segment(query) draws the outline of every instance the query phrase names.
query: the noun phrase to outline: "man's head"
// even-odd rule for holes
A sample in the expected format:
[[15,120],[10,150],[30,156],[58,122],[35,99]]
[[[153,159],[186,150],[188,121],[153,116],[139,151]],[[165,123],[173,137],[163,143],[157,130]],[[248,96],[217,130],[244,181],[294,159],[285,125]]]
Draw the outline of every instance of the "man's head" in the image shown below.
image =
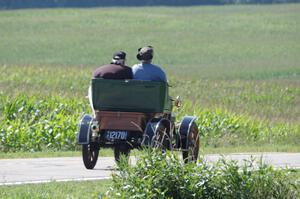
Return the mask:
[[112,64],[125,65],[126,55],[126,53],[122,51],[119,51],[115,53],[114,52],[112,60]]
[[137,59],[143,62],[150,62],[150,64],[153,58],[154,51],[152,46],[146,46],[138,49]]

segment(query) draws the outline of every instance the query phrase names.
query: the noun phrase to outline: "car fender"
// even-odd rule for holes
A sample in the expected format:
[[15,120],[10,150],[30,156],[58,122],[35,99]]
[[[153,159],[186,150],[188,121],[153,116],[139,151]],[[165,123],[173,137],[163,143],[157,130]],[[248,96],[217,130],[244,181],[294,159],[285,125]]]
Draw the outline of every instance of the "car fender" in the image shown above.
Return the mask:
[[153,118],[148,122],[144,131],[142,145],[148,146],[152,146],[153,142],[152,142],[155,135],[158,131],[159,127],[162,125],[166,127],[167,129],[168,134],[170,133],[171,125],[170,121],[164,118]]
[[187,138],[190,131],[193,123],[194,123],[197,118],[198,117],[192,116],[184,116],[181,121],[178,129],[177,140],[177,148],[181,148],[183,147],[182,144],[183,141],[187,141],[186,137]]
[[90,115],[86,114],[84,115],[83,115],[79,123],[79,130],[77,138],[77,143],[81,145],[88,144],[89,144],[90,140],[91,132],[91,128],[90,130],[91,123],[93,119],[94,118]]

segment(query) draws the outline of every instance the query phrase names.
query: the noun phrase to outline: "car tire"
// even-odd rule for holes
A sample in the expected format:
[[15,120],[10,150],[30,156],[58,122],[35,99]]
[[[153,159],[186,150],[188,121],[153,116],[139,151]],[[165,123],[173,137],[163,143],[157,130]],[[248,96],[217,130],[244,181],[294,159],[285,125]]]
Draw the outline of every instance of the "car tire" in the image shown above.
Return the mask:
[[163,151],[170,150],[172,148],[171,145],[172,141],[171,143],[170,130],[170,129],[166,128],[167,124],[160,124],[158,128],[157,128],[155,133],[154,131],[154,136],[152,141],[153,147],[157,149],[161,149]]
[[82,145],[82,155],[84,164],[87,170],[88,169],[93,169],[95,166],[96,165],[99,153],[99,148],[96,143],[92,143],[88,144]]
[[190,129],[190,132],[188,132],[187,136],[182,142],[182,153],[183,159],[185,163],[192,162],[196,162],[198,157],[199,152],[200,142],[198,128],[196,123],[193,123]]
[[120,144],[122,145],[118,145],[114,147],[114,157],[117,164],[120,163],[121,157],[122,155],[126,157],[128,160],[130,152],[130,147],[126,144]]

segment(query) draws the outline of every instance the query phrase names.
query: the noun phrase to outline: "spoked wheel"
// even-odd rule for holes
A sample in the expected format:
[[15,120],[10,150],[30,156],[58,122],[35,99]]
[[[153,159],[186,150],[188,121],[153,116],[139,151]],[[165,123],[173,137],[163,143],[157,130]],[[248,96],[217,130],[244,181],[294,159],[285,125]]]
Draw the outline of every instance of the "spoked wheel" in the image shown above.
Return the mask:
[[120,144],[122,145],[118,145],[114,147],[114,154],[115,160],[118,164],[120,161],[120,159],[123,154],[127,159],[129,157],[130,151],[130,147],[126,144]]
[[183,140],[182,145],[182,151],[183,159],[185,163],[192,162],[196,162],[198,157],[199,152],[200,142],[198,130],[196,123],[193,123],[187,136],[186,139]]
[[170,146],[171,144],[171,140],[170,136],[169,131],[164,125],[160,125],[156,132],[155,131],[154,136],[152,142],[152,147],[155,148],[160,149],[164,151],[171,148]]
[[88,169],[93,169],[95,166],[96,165],[99,153],[99,148],[96,143],[92,143],[88,144],[82,145],[82,155],[84,164],[87,170]]

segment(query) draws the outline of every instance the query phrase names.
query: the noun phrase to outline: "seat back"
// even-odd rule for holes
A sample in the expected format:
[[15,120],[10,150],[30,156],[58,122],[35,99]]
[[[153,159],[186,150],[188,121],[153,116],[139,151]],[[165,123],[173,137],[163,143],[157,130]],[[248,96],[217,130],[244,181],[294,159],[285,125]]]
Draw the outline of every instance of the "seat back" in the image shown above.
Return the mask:
[[92,87],[92,96],[93,106],[95,110],[108,111],[130,112],[153,113],[157,113],[170,112],[172,107],[171,106],[171,101],[168,94],[168,84],[164,82],[145,81],[135,80],[120,80],[98,79],[92,79],[91,85]]

